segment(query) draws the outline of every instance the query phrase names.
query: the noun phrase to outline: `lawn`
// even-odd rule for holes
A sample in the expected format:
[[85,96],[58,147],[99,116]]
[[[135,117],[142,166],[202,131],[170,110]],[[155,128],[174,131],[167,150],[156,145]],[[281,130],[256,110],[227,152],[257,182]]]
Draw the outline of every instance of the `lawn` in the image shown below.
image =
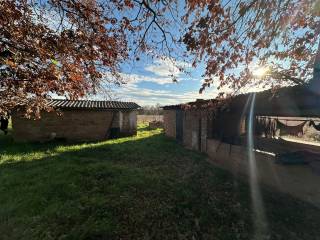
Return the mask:
[[[185,149],[173,141],[165,137],[160,129],[151,131],[141,125],[137,136],[115,140],[92,143],[70,145],[63,143],[33,144],[22,144],[14,143],[9,136],[0,136],[0,240],[33,239],[74,239],[78,240],[119,239],[192,239],[252,239],[254,232],[249,188],[246,182],[234,178],[228,173],[209,164],[205,155]],[[263,187],[262,189],[265,211],[267,215],[269,234],[266,239],[320,239],[320,210],[287,195],[273,192]]]

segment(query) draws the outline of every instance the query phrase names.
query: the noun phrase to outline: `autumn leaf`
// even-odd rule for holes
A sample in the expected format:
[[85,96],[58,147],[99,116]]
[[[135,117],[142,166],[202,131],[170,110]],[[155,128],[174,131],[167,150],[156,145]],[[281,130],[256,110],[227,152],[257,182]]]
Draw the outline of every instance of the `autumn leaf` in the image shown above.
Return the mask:
[[4,63],[9,66],[13,68],[16,68],[17,65],[16,64],[14,61],[7,59],[3,61],[5,62]]

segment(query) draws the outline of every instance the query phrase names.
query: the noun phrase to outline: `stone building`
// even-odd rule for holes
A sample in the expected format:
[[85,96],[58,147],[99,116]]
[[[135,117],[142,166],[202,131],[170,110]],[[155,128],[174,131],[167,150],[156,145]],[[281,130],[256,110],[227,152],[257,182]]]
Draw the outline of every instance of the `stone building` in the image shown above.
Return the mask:
[[192,107],[188,109],[184,109],[183,105],[177,105],[167,106],[163,107],[164,113],[163,112],[164,120],[164,126],[165,134],[170,137],[174,138],[185,146],[190,149],[197,150],[204,152],[206,151],[207,128],[208,118],[209,120],[208,113],[205,108],[199,107],[196,105],[202,100],[198,100],[197,102],[191,103]]
[[[299,142],[279,135],[270,134],[281,126],[273,127],[274,120],[277,125],[280,119],[290,122],[294,120],[293,125],[287,124],[281,124],[289,129],[298,129],[302,122],[309,122],[313,119],[318,122],[316,130],[320,136],[320,108],[320,98],[318,93],[303,85],[304,86],[285,87],[275,92],[271,90],[261,92],[238,95],[228,99],[199,100],[184,104],[167,106],[163,107],[164,111],[164,129],[167,136],[175,139],[189,149],[197,150],[207,154],[208,160],[221,167],[232,172],[236,176],[252,176],[253,170],[257,181],[264,184],[320,207],[320,192],[319,188],[320,176],[320,147],[318,143],[312,143],[304,141]],[[260,134],[259,119],[267,119],[263,128],[265,134]]]
[[58,111],[50,112],[43,112],[40,119],[36,120],[24,118],[21,112],[17,111],[12,114],[12,123],[14,140],[19,142],[24,141],[46,141],[56,139],[60,139],[68,141],[94,141],[125,136],[135,135],[137,130],[137,115],[136,110],[140,107],[136,103],[130,102],[104,101],[74,100],[50,100],[49,105]]
[[240,140],[245,138],[247,133],[247,127],[251,108],[253,120],[260,117],[276,119],[280,117],[285,118],[299,117],[305,119],[316,118],[320,118],[320,100],[319,95],[311,90],[306,86],[295,86],[293,87],[286,87],[279,90],[275,93],[269,90],[257,93],[241,94],[229,99],[221,100],[216,99],[206,100],[199,99],[196,101],[178,105],[172,105],[163,107],[164,111],[164,126],[166,135],[176,139],[188,148],[205,152],[207,139],[215,139],[228,144],[237,145],[242,144]]

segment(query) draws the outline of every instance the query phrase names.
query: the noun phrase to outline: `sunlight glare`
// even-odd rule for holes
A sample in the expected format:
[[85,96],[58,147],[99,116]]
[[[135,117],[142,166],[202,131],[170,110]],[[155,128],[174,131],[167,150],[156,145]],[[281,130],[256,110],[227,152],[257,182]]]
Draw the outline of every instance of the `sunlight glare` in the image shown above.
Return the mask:
[[260,67],[255,68],[252,73],[254,77],[256,77],[260,78],[266,76],[266,75],[269,71],[270,70],[269,68],[264,66],[260,66]]
[[256,163],[255,155],[254,150],[254,130],[253,130],[255,114],[254,113],[255,100],[256,96],[254,92],[250,97],[250,104],[248,120],[248,129],[247,136],[248,146],[247,144],[248,150],[249,173],[250,185],[250,189],[253,208],[253,220],[255,227],[255,232],[253,240],[257,240],[268,239],[268,226],[264,208],[263,201],[259,185],[258,178],[258,171]]

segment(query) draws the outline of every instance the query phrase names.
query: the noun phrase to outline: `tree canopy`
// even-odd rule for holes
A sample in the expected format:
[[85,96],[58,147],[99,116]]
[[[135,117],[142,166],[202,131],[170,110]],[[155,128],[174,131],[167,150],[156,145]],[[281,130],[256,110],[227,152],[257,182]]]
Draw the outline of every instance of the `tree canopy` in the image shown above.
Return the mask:
[[[315,57],[318,50],[319,22],[319,1],[309,0],[246,0],[213,1],[209,4],[205,1],[190,1],[188,5],[188,12],[192,14],[188,30],[183,39],[188,48],[195,56],[195,62],[204,60],[206,64],[205,80],[202,90],[218,79],[220,86],[230,86],[235,89],[239,89],[249,84],[274,86],[288,84],[301,84],[308,81],[312,76]],[[253,75],[255,66],[268,66],[267,74],[257,79]],[[238,67],[239,71],[229,71]],[[186,18],[190,19],[189,13]]]
[[[199,0],[172,1],[160,0],[114,0],[110,1],[84,0],[8,0],[0,2],[0,113],[9,111],[18,106],[27,106],[26,115],[39,114],[42,109],[49,110],[46,104],[51,93],[74,99],[95,93],[100,89],[113,84],[119,85],[125,82],[121,77],[119,65],[124,62],[132,60],[138,61],[140,54],[148,54],[157,57],[182,58],[183,61],[191,61],[193,65],[206,64],[201,91],[213,84],[219,87],[229,87],[236,92],[249,85],[272,87],[294,84],[302,84],[310,81],[316,85],[320,76],[320,56],[318,48],[320,4],[318,0],[220,0],[215,1]],[[267,66],[264,74],[257,78],[253,73],[258,66]]]

